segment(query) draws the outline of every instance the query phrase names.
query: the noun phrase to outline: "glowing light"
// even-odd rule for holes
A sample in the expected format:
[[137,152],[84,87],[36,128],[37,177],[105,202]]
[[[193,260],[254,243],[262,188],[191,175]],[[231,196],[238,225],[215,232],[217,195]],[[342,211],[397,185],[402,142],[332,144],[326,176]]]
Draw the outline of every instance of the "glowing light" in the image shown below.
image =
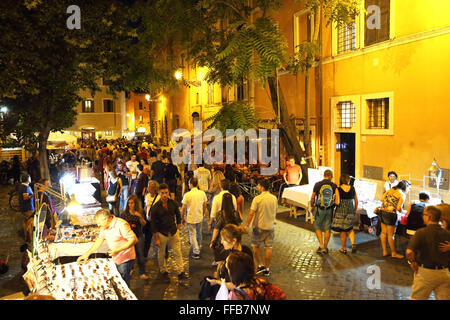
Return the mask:
[[145,98],[147,101],[150,101],[150,96],[151,95],[147,94],[146,93]]
[[184,74],[180,71],[177,71],[175,74],[175,78],[178,80],[182,79],[183,75]]

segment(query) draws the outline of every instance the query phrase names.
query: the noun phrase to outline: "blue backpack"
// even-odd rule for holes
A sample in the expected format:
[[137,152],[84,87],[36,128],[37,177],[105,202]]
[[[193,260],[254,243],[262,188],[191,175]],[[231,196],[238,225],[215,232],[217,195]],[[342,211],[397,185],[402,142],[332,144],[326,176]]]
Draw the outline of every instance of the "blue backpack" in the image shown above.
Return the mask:
[[326,184],[322,185],[319,191],[318,197],[319,203],[319,207],[322,209],[326,209],[330,208],[334,206],[334,199],[335,197],[332,186],[329,184]]

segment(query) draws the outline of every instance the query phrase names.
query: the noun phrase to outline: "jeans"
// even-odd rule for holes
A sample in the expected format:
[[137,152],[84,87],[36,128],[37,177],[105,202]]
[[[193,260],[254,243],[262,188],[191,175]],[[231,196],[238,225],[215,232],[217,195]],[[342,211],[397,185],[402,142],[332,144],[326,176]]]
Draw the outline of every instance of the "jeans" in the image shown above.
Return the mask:
[[202,241],[202,222],[200,222],[195,224],[187,223],[188,230],[189,234],[190,243],[193,249],[193,254],[200,254],[200,248]]
[[166,236],[158,232],[158,236],[160,241],[160,247],[158,251],[158,262],[159,268],[161,273],[167,272],[167,265],[165,257],[166,253],[166,247],[168,243],[170,244],[173,249],[175,257],[175,267],[178,271],[178,274],[183,272],[184,268],[183,263],[181,251],[181,243],[179,233],[181,232],[177,231],[173,236]]
[[144,254],[145,240],[143,233],[138,239],[138,243],[135,246],[135,248],[139,272],[140,275],[145,274],[145,258]]
[[127,204],[128,199],[128,195],[129,187],[128,185],[124,185],[123,188],[122,192],[120,196],[120,212],[122,212],[124,211]]
[[111,213],[112,214],[118,217],[120,216],[119,210],[118,205],[119,207],[119,201],[115,201],[117,202],[109,203],[108,202],[108,207]]
[[118,271],[122,277],[125,282],[129,285],[131,276],[130,277],[130,273],[133,268],[135,260],[130,260],[118,265],[116,265]]
[[144,257],[147,257],[148,255],[149,249],[150,251],[151,242],[153,235],[150,224],[150,222],[146,222],[148,223],[143,227],[144,247]]

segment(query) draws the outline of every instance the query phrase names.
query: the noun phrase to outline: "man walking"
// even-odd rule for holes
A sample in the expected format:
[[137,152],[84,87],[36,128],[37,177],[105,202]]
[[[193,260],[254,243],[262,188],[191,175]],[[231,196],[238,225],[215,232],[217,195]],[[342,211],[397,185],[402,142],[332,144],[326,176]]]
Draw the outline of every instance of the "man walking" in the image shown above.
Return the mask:
[[[278,203],[277,197],[273,195],[269,192],[270,182],[268,179],[261,179],[258,183],[257,188],[261,193],[253,199],[248,217],[245,226],[247,231],[250,224],[253,220],[252,238],[251,243],[253,254],[255,258],[255,262],[258,266],[255,274],[263,274],[266,276],[270,276],[270,267],[272,250],[272,246],[274,238],[274,228]],[[264,261],[262,259],[260,249],[264,245],[265,250]]]
[[[327,246],[331,235],[331,225],[334,207],[339,204],[339,194],[337,191],[337,185],[332,182],[333,174],[331,170],[325,170],[324,175],[324,179],[314,185],[313,191],[310,202],[311,207],[310,209],[314,214],[314,229],[320,245],[316,252],[319,254],[327,254],[328,250]],[[323,237],[323,231],[325,232]]]
[[[192,177],[189,182],[190,191],[185,194],[182,201],[182,210],[181,210],[183,217],[182,221],[186,221],[188,229],[190,241],[193,251],[193,259],[200,259],[200,248],[202,241],[202,229],[203,219],[206,215],[207,199],[206,195],[204,191],[198,189],[198,184],[199,182],[197,178]],[[186,219],[183,218],[186,216]]]
[[175,267],[178,272],[178,277],[180,280],[186,278],[184,270],[181,252],[181,245],[179,233],[181,225],[181,217],[179,209],[176,202],[170,198],[169,188],[168,185],[163,183],[159,188],[160,201],[156,202],[153,206],[150,212],[151,220],[150,220],[155,241],[155,245],[159,247],[158,254],[158,263],[160,271],[160,275],[164,278],[168,278],[167,263],[165,257],[166,248],[168,241],[173,249],[175,257]]
[[433,290],[437,300],[450,300],[450,279],[449,264],[450,252],[440,252],[439,247],[440,242],[450,241],[450,233],[439,225],[439,221],[441,216],[441,212],[437,206],[429,206],[424,208],[423,216],[426,227],[418,229],[408,245],[406,252],[406,256],[409,264],[414,272],[414,278],[410,300],[427,300]]
[[129,225],[126,221],[111,214],[109,210],[103,209],[97,211],[94,218],[96,223],[100,228],[100,233],[90,249],[84,254],[79,257],[76,262],[80,263],[87,262],[91,254],[96,252],[106,239],[109,249],[108,253],[112,258],[117,267],[118,270],[125,282],[129,285],[130,281],[130,273],[133,268],[136,257],[135,248],[135,244],[139,241]]

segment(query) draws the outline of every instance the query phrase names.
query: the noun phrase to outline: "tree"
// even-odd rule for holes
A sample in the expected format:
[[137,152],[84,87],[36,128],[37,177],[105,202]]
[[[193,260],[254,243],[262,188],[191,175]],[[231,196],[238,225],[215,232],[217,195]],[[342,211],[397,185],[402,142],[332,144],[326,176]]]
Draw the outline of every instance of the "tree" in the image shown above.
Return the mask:
[[[346,26],[350,28],[359,12],[361,4],[360,0],[305,0],[305,8],[310,10],[309,16],[312,21],[313,28],[308,40],[299,45],[287,69],[296,75],[300,70],[305,78],[305,110],[304,133],[304,144],[307,157],[306,158],[307,166],[312,168],[312,157],[310,127],[310,112],[311,108],[310,97],[310,77],[311,69],[316,63],[321,70],[321,42],[319,37],[322,32],[322,19],[327,18],[326,27],[335,22],[337,27]],[[298,2],[304,0],[295,0]]]
[[70,127],[76,120],[76,106],[82,98],[80,95],[82,90],[89,90],[93,95],[99,88],[98,83],[101,78],[110,80],[109,88],[112,93],[137,89],[161,86],[170,81],[158,67],[157,58],[151,51],[157,41],[155,34],[149,31],[152,26],[150,18],[144,21],[140,15],[141,10],[151,7],[152,3],[147,1],[115,0],[106,0],[86,1],[80,6],[81,18],[81,29],[68,29],[66,22],[69,16],[66,12],[72,1],[58,0],[5,0],[0,3],[0,67],[2,74],[0,81],[0,101],[8,105],[10,112],[2,123],[2,141],[9,143],[14,139],[18,144],[36,148],[40,151],[41,177],[49,177],[46,150],[47,139],[51,131],[58,131]]

